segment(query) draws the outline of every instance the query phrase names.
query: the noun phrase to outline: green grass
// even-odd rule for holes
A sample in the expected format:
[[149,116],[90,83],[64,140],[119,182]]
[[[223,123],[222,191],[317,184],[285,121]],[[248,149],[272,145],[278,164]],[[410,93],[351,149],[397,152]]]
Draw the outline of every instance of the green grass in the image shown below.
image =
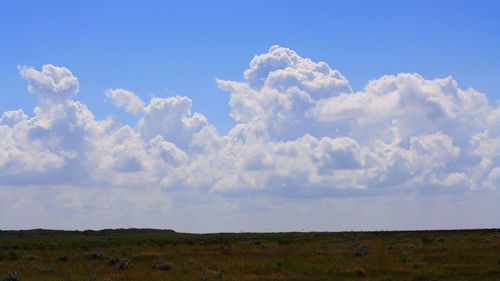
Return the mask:
[[[500,230],[423,231],[391,232],[287,233],[245,233],[189,234],[165,230],[137,229],[122,229],[118,230],[87,231],[79,232],[42,230],[20,231],[0,231],[0,279],[15,271],[19,280],[70,280],[80,281],[91,280],[100,281],[109,280],[308,280],[406,280],[410,281],[425,280],[500,280]],[[173,267],[162,270],[157,265],[158,261],[169,263]],[[362,246],[367,244],[368,250],[356,255]]]

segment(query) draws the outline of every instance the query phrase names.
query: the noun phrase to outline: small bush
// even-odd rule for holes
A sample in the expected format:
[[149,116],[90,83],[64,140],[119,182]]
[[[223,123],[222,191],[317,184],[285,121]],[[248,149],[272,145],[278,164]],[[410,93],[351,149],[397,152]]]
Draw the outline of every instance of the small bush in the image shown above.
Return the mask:
[[130,265],[130,261],[128,258],[124,257],[112,257],[110,260],[109,264],[113,265],[114,266],[118,269],[123,270],[127,269]]
[[38,268],[39,272],[46,274],[50,274],[54,272],[54,269],[50,267],[40,267]]
[[257,246],[261,246],[262,242],[261,240],[252,240],[254,241],[250,241],[249,244],[252,245]]
[[404,248],[407,249],[411,249],[415,248],[415,245],[411,244],[408,244],[404,245]]
[[424,263],[419,261],[415,261],[413,262],[409,262],[408,265],[413,268],[419,268],[423,266],[424,264]]
[[105,259],[105,254],[101,252],[90,252],[92,253],[88,253],[84,256],[88,259],[91,260],[100,260]]
[[152,267],[153,268],[164,271],[168,271],[172,269],[173,266],[171,262],[167,261],[165,261],[160,259],[158,260],[153,261],[151,265]]
[[281,271],[283,268],[285,263],[284,260],[278,260],[280,261],[276,261],[273,265],[273,269],[276,271]]
[[66,255],[61,255],[58,257],[58,261],[65,262],[69,260],[69,257]]
[[433,238],[429,237],[421,237],[421,241],[425,244],[429,244],[433,242],[434,240]]
[[215,279],[222,280],[224,277],[225,273],[223,269],[222,269],[217,272],[215,277],[217,278]]
[[325,248],[321,248],[316,251],[316,255],[317,255],[321,256],[326,255],[326,250]]
[[354,251],[353,255],[356,256],[363,256],[367,254],[369,250],[369,246],[365,244],[360,246]]
[[8,272],[8,273],[4,275],[1,279],[1,281],[18,281],[20,280],[17,275],[17,273],[13,272]]
[[90,281],[96,281],[98,278],[99,277],[97,273],[93,272],[92,272],[88,275],[87,280]]
[[37,259],[38,259],[38,257],[33,255],[27,254],[23,256],[23,259],[26,260],[31,261]]

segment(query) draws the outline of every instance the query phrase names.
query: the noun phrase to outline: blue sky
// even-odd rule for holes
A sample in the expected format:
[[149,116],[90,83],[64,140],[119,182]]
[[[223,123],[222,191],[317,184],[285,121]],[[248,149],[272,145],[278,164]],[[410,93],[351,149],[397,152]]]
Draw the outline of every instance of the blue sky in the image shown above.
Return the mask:
[[0,111],[19,108],[30,109],[36,102],[26,94],[25,86],[16,69],[17,64],[38,66],[49,63],[69,67],[81,81],[81,87],[78,99],[84,101],[100,117],[105,117],[113,108],[103,102],[103,90],[110,88],[121,87],[132,90],[145,100],[152,96],[185,95],[193,98],[195,110],[202,112],[224,133],[234,124],[229,116],[228,95],[217,88],[215,78],[239,80],[252,57],[276,44],[290,48],[311,59],[324,61],[344,74],[350,81],[355,90],[360,90],[368,81],[384,75],[404,72],[419,73],[427,78],[453,76],[463,88],[472,87],[487,94],[492,102],[499,98],[500,87],[497,81],[500,76],[500,45],[499,20],[500,4],[496,1],[316,1],[312,3],[305,1],[149,1],[147,5],[141,1],[70,2],[66,1],[9,1],[1,4],[0,15],[0,53],[4,54],[0,66]]
[[8,1],[0,6],[0,229],[39,228],[76,229],[126,227],[154,227],[196,232],[240,231],[365,230],[499,227],[500,199],[500,37],[500,1],[147,1]]

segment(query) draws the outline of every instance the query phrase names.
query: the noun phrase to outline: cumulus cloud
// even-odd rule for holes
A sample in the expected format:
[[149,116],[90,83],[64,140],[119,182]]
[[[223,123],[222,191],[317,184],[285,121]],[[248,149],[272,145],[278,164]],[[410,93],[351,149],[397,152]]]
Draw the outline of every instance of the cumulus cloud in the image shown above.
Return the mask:
[[59,67],[49,64],[41,66],[43,68],[39,71],[32,67],[24,66],[18,66],[18,69],[22,77],[28,81],[28,92],[42,95],[44,99],[60,100],[68,99],[75,96],[79,89],[79,84],[77,79],[71,72],[71,71],[64,67]]
[[499,184],[500,172],[499,104],[492,105],[485,95],[473,89],[461,89],[453,78],[427,79],[417,74],[406,73],[384,76],[369,82],[362,90],[354,91],[343,75],[323,62],[316,62],[300,56],[291,49],[273,46],[266,53],[253,57],[241,81],[217,80],[218,87],[230,93],[230,114],[238,123],[227,134],[221,135],[202,113],[192,112],[192,99],[183,96],[156,97],[145,103],[132,92],[120,88],[107,90],[104,94],[114,105],[140,117],[136,124],[124,125],[114,118],[96,119],[89,108],[72,98],[78,93],[78,81],[67,68],[44,64],[41,70],[26,66],[19,67],[20,75],[28,81],[28,91],[37,95],[38,104],[31,116],[21,110],[5,111],[0,118],[1,147],[0,152],[0,183],[9,185],[34,184],[97,186],[151,189],[226,195],[235,198],[252,195],[278,197],[328,197],[363,194],[385,194],[404,191],[444,193],[450,190],[495,190]]
[[187,149],[190,145],[194,136],[202,131],[205,127],[209,126],[207,118],[203,115],[199,113],[191,113],[192,100],[187,97],[176,96],[167,98],[152,98],[149,103],[144,109],[144,113],[136,127],[143,138],[147,140],[155,138],[157,136],[161,136],[165,139],[170,141],[180,148]]
[[343,92],[348,93],[352,91],[348,80],[336,70],[332,69],[324,62],[314,62],[309,59],[300,57],[293,50],[277,46],[272,46],[267,53],[255,56],[250,63],[250,68],[244,71],[245,82],[251,87],[255,89],[260,89],[264,87],[272,88],[276,88],[282,91],[295,87],[308,93],[315,99],[329,97]]
[[134,114],[138,114],[143,110],[144,106],[144,102],[137,96],[132,92],[119,88],[117,89],[108,89],[105,93],[106,97],[116,106],[120,108],[124,108],[128,112]]

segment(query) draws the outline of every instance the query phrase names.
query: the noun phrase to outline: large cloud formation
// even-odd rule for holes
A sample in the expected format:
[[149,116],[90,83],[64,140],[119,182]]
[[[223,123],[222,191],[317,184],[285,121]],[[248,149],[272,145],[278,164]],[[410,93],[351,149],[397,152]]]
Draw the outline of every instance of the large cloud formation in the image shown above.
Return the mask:
[[238,124],[225,135],[220,135],[203,114],[191,111],[192,99],[185,97],[152,98],[147,104],[132,92],[122,89],[107,89],[104,94],[113,104],[140,118],[136,125],[124,125],[112,118],[97,120],[88,107],[73,99],[79,88],[78,80],[67,68],[44,64],[41,70],[20,65],[19,72],[28,83],[28,91],[36,95],[38,103],[31,117],[21,110],[3,112],[0,118],[0,185],[7,186],[27,185],[74,186],[133,189],[140,188],[165,192],[193,192],[243,198],[251,194],[276,198],[301,197],[320,198],[341,196],[401,193],[406,191],[442,193],[472,190],[495,190],[500,184],[500,106],[490,104],[484,94],[472,89],[461,89],[451,77],[428,80],[417,74],[405,73],[385,76],[371,81],[360,91],[354,91],[343,75],[323,62],[314,62],[287,48],[272,46],[268,52],[254,57],[244,75],[243,81],[216,80],[218,87],[230,93],[230,115]]
[[323,62],[314,62],[286,48],[273,45],[268,52],[254,57],[241,82],[217,80],[218,86],[230,93],[231,116],[239,123],[225,135],[220,135],[203,114],[191,112],[192,100],[186,97],[153,98],[146,104],[132,92],[122,89],[109,89],[104,93],[114,104],[133,114],[142,114],[135,126],[122,125],[111,119],[97,120],[85,105],[73,99],[78,91],[78,81],[68,69],[45,64],[40,71],[30,67],[18,67],[22,77],[28,81],[28,91],[37,95],[38,103],[31,118],[21,110],[4,112],[0,119],[1,144],[0,155],[1,183],[30,184],[51,183],[60,184],[150,186],[166,189],[198,189],[214,192],[228,192],[232,194],[255,192],[292,196],[300,194],[325,196],[352,190],[365,190],[370,193],[389,189],[448,188],[491,189],[499,185],[500,149],[500,108],[489,104],[485,95],[472,89],[461,89],[451,77],[428,81],[416,73],[382,77],[369,82],[363,90],[354,93],[346,77]]

